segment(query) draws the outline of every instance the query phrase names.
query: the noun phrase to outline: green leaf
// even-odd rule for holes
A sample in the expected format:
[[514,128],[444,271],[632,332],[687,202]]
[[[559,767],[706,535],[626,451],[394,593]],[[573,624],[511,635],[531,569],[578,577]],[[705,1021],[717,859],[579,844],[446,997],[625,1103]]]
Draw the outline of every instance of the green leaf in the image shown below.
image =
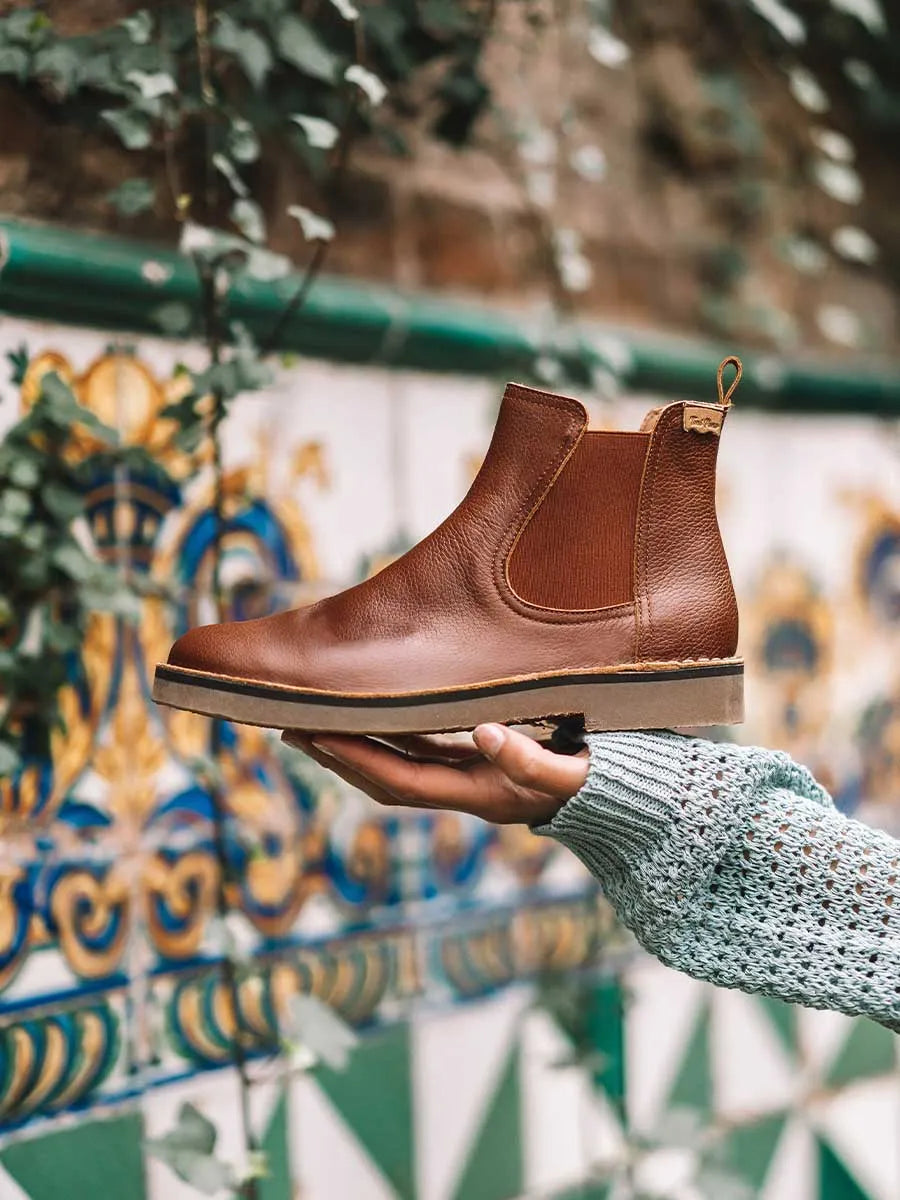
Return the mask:
[[327,150],[332,148],[338,140],[339,132],[336,126],[331,122],[322,118],[303,114],[294,114],[289,118],[302,129],[310,146],[314,148]]
[[362,14],[368,36],[381,50],[393,71],[403,79],[412,72],[414,64],[404,44],[404,39],[407,29],[407,24],[400,12],[393,8],[382,5],[364,7]]
[[[43,591],[57,582],[51,576],[52,572],[46,556],[35,556],[22,559],[20,566],[18,582],[24,590]],[[24,537],[20,540],[25,541]]]
[[214,46],[230,54],[238,61],[247,77],[257,89],[261,87],[272,67],[273,59],[270,47],[261,35],[253,29],[239,24],[228,13],[218,13],[212,39]]
[[291,262],[286,256],[274,253],[256,245],[247,240],[211,227],[202,226],[193,222],[186,222],[183,227],[179,248],[182,253],[192,257],[200,257],[212,262],[239,266],[254,278],[265,281],[271,281],[282,278],[291,271]]
[[75,423],[88,429],[98,437],[112,443],[118,440],[117,432],[103,423],[91,412],[79,404],[68,384],[55,372],[49,372],[41,377],[41,393],[39,401],[21,424],[26,426],[29,421],[40,427],[55,427],[56,431],[64,430],[67,434]]
[[81,407],[78,403],[71,388],[56,371],[49,371],[41,379],[41,390],[40,399],[44,409],[64,420],[74,419]]
[[175,1127],[157,1141],[164,1142],[169,1146],[192,1151],[199,1154],[211,1154],[215,1148],[217,1137],[217,1131],[211,1121],[190,1102],[184,1102],[181,1106]]
[[40,495],[43,503],[55,516],[64,521],[70,522],[84,510],[84,499],[80,493],[58,482],[50,480],[43,485]]
[[57,547],[51,557],[52,564],[61,572],[77,582],[86,581],[95,574],[97,563],[88,557],[82,549],[74,542],[69,542]]
[[107,193],[107,201],[123,216],[134,216],[146,211],[152,207],[155,199],[155,186],[151,180],[142,178],[134,178],[122,182],[118,187]]
[[162,1137],[145,1140],[146,1150],[169,1166],[176,1175],[205,1195],[213,1195],[234,1185],[235,1177],[232,1167],[213,1156],[217,1135],[214,1125],[189,1102],[181,1106],[176,1126]]
[[338,58],[322,41],[314,29],[300,17],[290,13],[281,21],[277,35],[277,46],[280,57],[285,61],[311,77],[328,83],[336,81],[338,73]]
[[297,1040],[320,1060],[333,1069],[342,1070],[347,1066],[351,1052],[358,1044],[358,1036],[346,1022],[331,1008],[313,995],[296,994],[290,997],[288,1004],[288,1018],[281,1034]]
[[270,385],[274,378],[271,368],[258,354],[255,348],[242,348],[237,352],[235,360],[238,366],[240,386],[241,391],[259,390]]
[[47,532],[45,526],[39,523],[31,523],[20,534],[20,544],[26,549],[30,551],[37,551],[42,549],[47,539]]
[[327,219],[322,217],[303,206],[293,205],[286,210],[288,214],[299,222],[304,237],[309,241],[331,241],[335,234],[334,225]]
[[165,96],[177,94],[177,86],[175,80],[169,73],[161,71],[153,72],[147,72],[139,70],[131,70],[126,76],[127,81],[135,87],[144,100],[157,100]]
[[128,149],[143,149],[150,145],[152,134],[151,122],[147,114],[135,108],[105,109],[101,114],[102,118],[114,129],[124,146]]
[[190,257],[201,259],[209,263],[234,269],[245,262],[253,247],[250,243],[236,235],[228,233],[223,230],[188,221],[183,225],[179,248],[180,252]]
[[205,432],[204,426],[200,423],[191,427],[184,427],[178,430],[173,439],[174,446],[178,449],[189,454],[196,450],[203,439]]
[[331,0],[331,2],[345,20],[350,21],[354,21],[358,19],[360,15],[359,9],[349,0]]
[[37,463],[33,458],[25,457],[17,457],[9,467],[9,479],[15,486],[28,489],[35,485],[40,477],[40,469]]
[[190,330],[193,323],[193,313],[189,305],[183,302],[173,300],[156,307],[151,313],[151,321],[167,336],[176,337],[186,335]]
[[24,381],[26,375],[29,362],[29,356],[26,344],[22,344],[17,348],[6,353],[6,358],[10,365],[11,369],[11,382],[17,385],[21,385]]
[[81,602],[87,610],[105,612],[122,618],[130,622],[139,622],[143,614],[143,608],[140,597],[119,583],[114,573],[111,572],[109,581],[104,576],[98,577],[98,584],[81,584],[80,595]]
[[245,267],[246,273],[253,278],[265,282],[271,282],[285,277],[290,273],[292,264],[287,256],[275,253],[262,247],[256,247],[251,249],[247,256]]
[[455,0],[423,0],[420,9],[420,18],[423,26],[430,32],[439,36],[446,37],[465,33],[469,27],[469,20],[464,7]]
[[358,64],[354,64],[347,68],[344,77],[346,81],[354,84],[364,93],[370,104],[374,107],[380,105],[387,95],[387,88],[380,78],[372,72]]
[[73,47],[65,42],[59,41],[36,51],[33,64],[33,73],[37,76],[53,83],[58,94],[62,97],[69,95],[75,88],[80,74],[81,57]]
[[0,513],[5,519],[20,520],[31,513],[31,498],[28,493],[17,488],[6,488],[0,495]]
[[250,1152],[246,1168],[240,1179],[240,1183],[247,1183],[253,1180],[262,1180],[270,1177],[270,1167],[267,1153],[263,1150],[255,1150]]
[[126,31],[132,42],[136,45],[145,45],[149,43],[153,30],[153,20],[147,10],[139,10],[138,12],[121,20],[120,24]]
[[68,623],[49,619],[45,621],[44,640],[44,648],[57,654],[63,654],[78,650],[82,641],[82,631]]
[[248,187],[237,171],[232,162],[223,153],[215,153],[212,157],[212,164],[228,182],[233,192],[240,197],[246,197],[249,191]]
[[242,118],[235,118],[231,125],[228,136],[228,149],[232,159],[242,163],[249,163],[257,160],[260,152],[260,144],[256,133],[249,121]]
[[0,778],[8,778],[17,772],[21,765],[21,756],[15,746],[4,740],[0,740]]
[[27,76],[29,65],[29,58],[27,52],[20,47],[7,45],[8,46],[0,46],[0,75],[11,75],[23,82]]
[[0,28],[9,40],[29,45],[34,44],[43,40],[52,27],[50,19],[44,14],[32,9],[11,13],[3,22]]
[[130,95],[131,90],[122,78],[118,63],[110,51],[101,49],[82,60],[80,70],[80,82],[83,87],[93,88],[109,94],[126,96]]
[[247,239],[255,243],[260,243],[264,242],[266,234],[265,222],[262,210],[256,202],[247,198],[240,198],[234,204],[231,210],[231,218]]

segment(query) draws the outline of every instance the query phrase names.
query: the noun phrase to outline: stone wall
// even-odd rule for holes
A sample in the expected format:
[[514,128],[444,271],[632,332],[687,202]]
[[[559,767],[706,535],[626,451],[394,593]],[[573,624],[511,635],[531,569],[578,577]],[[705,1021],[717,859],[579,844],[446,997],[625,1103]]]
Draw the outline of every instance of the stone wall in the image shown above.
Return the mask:
[[[799,102],[788,71],[803,63],[746,4],[655,0],[615,5],[611,29],[629,51],[621,65],[609,66],[610,48],[592,41],[585,5],[578,0],[548,2],[536,27],[523,20],[536,6],[501,0],[485,63],[498,110],[484,114],[467,149],[455,150],[427,134],[427,110],[399,119],[411,153],[401,158],[371,144],[357,147],[354,172],[333,206],[339,235],[330,253],[330,269],[362,277],[489,298],[503,304],[540,304],[553,294],[552,231],[564,230],[580,261],[580,289],[567,298],[575,311],[613,321],[719,336],[739,345],[822,346],[836,351],[891,352],[897,348],[896,284],[900,275],[900,227],[895,204],[900,172],[890,139],[859,120],[853,85],[837,59],[823,57],[812,43],[804,50],[831,107],[818,115]],[[0,211],[85,227],[168,238],[175,232],[163,209],[134,221],[115,216],[104,196],[135,164],[110,139],[77,134],[57,110],[23,99],[7,83],[0,92]],[[279,214],[309,191],[299,169],[278,158],[260,169],[274,243],[303,260],[295,222]],[[120,14],[129,6],[97,0],[89,4],[48,3],[47,10],[75,32]],[[856,261],[832,248],[834,233],[849,225],[869,232],[877,255],[874,262]],[[853,202],[835,197],[835,172],[862,194]],[[524,164],[509,131],[512,122],[525,137],[527,160]],[[552,183],[556,196],[548,206],[533,199]],[[822,130],[840,133],[846,141],[821,139]]]

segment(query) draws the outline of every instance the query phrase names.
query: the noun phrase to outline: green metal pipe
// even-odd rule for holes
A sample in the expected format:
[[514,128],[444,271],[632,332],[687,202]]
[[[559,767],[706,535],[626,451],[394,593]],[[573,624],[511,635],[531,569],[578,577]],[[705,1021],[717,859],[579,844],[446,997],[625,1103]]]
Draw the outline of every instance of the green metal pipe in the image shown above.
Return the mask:
[[[648,336],[593,325],[565,331],[552,346],[522,316],[325,276],[315,283],[305,305],[284,324],[278,349],[339,361],[460,373],[534,378],[536,361],[549,353],[599,366],[612,364],[626,389],[711,400],[716,367],[723,354],[736,349],[668,337]],[[191,261],[171,249],[0,217],[0,312],[108,330],[160,335],[197,336],[199,284]],[[792,362],[769,355],[745,355],[745,378],[738,398],[742,407],[813,413],[848,412],[900,416],[900,364],[876,368],[841,364]],[[257,337],[267,337],[300,279],[294,276],[270,283],[246,279],[234,291],[228,311]]]

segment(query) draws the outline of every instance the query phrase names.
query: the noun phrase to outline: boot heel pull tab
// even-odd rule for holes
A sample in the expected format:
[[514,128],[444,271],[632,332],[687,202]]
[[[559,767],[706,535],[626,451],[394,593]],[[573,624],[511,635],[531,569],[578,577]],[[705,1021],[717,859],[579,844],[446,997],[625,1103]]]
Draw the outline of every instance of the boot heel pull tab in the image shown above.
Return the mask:
[[[720,364],[717,373],[717,388],[719,405],[728,409],[732,403],[732,397],[741,381],[743,370],[741,359],[734,355],[726,357]],[[726,392],[724,388],[724,371],[729,366],[733,366],[736,374]]]
[[[742,377],[742,362],[737,356],[729,356],[720,363],[717,373],[718,406],[707,404],[693,405],[685,404],[683,411],[683,427],[685,431],[700,434],[719,436],[727,413],[732,404],[732,397]],[[725,391],[724,382],[724,372],[729,365],[735,367],[735,375],[729,387]]]

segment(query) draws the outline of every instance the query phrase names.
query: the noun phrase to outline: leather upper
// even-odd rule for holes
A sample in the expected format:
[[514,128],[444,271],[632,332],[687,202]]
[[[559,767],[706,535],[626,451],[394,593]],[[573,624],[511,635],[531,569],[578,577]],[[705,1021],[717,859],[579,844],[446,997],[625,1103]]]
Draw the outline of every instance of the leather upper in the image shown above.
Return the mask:
[[[507,387],[487,456],[466,497],[440,527],[372,578],[308,607],[261,619],[193,629],[173,645],[168,663],[210,673],[288,686],[352,693],[400,693],[462,686],[521,675],[692,657],[729,657],[736,649],[737,609],[715,517],[715,459],[719,438],[682,430],[680,403],[664,409],[652,434],[586,434],[587,414],[577,401],[512,384]],[[595,597],[599,593],[623,598],[588,610],[568,607],[569,600]],[[625,466],[612,441],[601,453],[599,440],[632,437]],[[577,561],[568,593],[558,577],[567,570],[566,538]],[[559,481],[557,515],[548,521],[541,511]],[[578,495],[595,484],[610,497],[608,506]],[[605,458],[611,478],[597,482],[593,469]],[[603,545],[611,547],[615,568],[604,571]],[[586,436],[591,453],[575,458]]]

